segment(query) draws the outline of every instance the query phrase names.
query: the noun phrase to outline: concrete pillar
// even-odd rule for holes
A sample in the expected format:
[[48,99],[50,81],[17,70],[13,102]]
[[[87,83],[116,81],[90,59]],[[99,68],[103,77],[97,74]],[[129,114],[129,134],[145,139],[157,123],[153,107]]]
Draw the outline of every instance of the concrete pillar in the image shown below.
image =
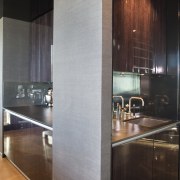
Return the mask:
[[112,1],[106,0],[54,0],[54,36],[53,59],[53,75],[54,97],[53,144],[53,180],[110,180],[111,152],[111,113],[112,79]]

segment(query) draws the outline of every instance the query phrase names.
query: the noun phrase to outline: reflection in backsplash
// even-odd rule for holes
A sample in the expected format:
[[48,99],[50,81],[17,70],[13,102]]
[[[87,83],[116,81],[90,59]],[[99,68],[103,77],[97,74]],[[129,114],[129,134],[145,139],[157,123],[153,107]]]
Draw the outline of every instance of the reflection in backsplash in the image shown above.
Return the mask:
[[[115,117],[120,117],[121,120],[126,120],[132,118],[133,116],[137,116],[137,112],[140,113],[143,109],[144,104],[143,102],[143,106],[141,102],[143,101],[143,99],[138,97],[140,97],[140,76],[138,73],[124,72],[120,72],[114,71],[113,74],[113,108],[112,106],[113,118],[114,116],[114,111],[115,113]],[[142,99],[142,101],[141,101],[138,100]]]
[[39,105],[47,105],[47,103],[45,97],[48,93],[48,90],[52,88],[52,83],[45,83],[19,82],[5,82],[4,85],[4,93],[3,106],[5,107],[20,106]]
[[[127,112],[129,112],[129,108],[131,111],[134,107],[134,112],[140,112],[146,115],[165,118],[173,119],[177,120],[177,77],[174,75],[170,75],[148,74],[145,75],[143,74],[124,72],[119,72],[115,71],[117,72],[113,72],[113,96],[122,96],[124,100],[125,107],[128,107]],[[132,109],[127,106],[129,105],[129,100],[132,96],[136,96],[142,98],[144,102],[144,106],[141,105],[141,102],[136,99],[133,100],[131,105]],[[112,99],[115,103],[115,109],[116,107],[116,103],[118,103],[122,106],[122,98],[116,98],[116,97]]]
[[134,95],[135,96],[141,95],[140,94],[140,78],[139,74],[127,72],[120,72],[114,71],[113,74],[113,95],[121,95],[126,97]]
[[177,83],[177,76],[173,75],[161,75],[155,74],[150,76],[150,95],[147,106],[148,113],[151,115],[168,118],[175,119],[177,119],[177,113],[178,115],[177,108],[177,88],[178,90]]

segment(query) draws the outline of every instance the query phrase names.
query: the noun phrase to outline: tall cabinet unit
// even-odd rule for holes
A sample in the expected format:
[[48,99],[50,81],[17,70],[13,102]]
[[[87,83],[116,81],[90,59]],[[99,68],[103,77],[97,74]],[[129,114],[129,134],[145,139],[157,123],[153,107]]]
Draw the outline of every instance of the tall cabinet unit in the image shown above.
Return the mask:
[[[162,0],[113,0],[113,44],[112,48],[113,52],[113,77],[114,79],[113,84],[117,91],[113,95],[123,96],[125,103],[128,103],[129,97],[136,96],[143,98],[144,102],[144,106],[141,112],[144,115],[170,119],[174,121],[179,121],[179,35],[179,0]],[[170,179],[175,180],[179,179],[179,127],[175,127],[166,131],[156,134],[152,137],[149,137],[121,145],[112,149],[112,179],[151,179],[155,180],[162,179]],[[127,78],[139,79],[128,84]],[[120,80],[117,81],[117,75]],[[150,162],[145,160],[150,159]]]
[[113,0],[113,71],[131,72],[152,73],[157,73],[164,74],[166,71],[166,65],[165,61],[161,61],[166,57],[166,38],[165,40],[166,26],[165,20],[166,14],[166,5],[165,1],[153,1],[147,0],[143,1],[139,0],[134,1],[132,0]]
[[[135,94],[131,91],[130,93],[129,89],[138,89],[139,94],[136,96],[141,96],[145,102],[145,106],[144,111],[146,115],[169,118],[172,119],[177,120],[178,116],[178,93],[178,81],[179,71],[177,67],[179,63],[178,46],[179,37],[178,32],[178,14],[179,0],[172,1],[168,0],[143,0],[145,1],[137,0],[113,0],[113,44],[112,48],[113,52],[113,68],[114,74],[119,73],[122,80],[118,83],[117,89],[119,90],[115,95],[123,95],[125,99],[126,103],[128,103],[127,99]],[[139,83],[127,85],[124,80],[130,76],[133,76],[139,78]],[[115,81],[113,85],[117,85]]]

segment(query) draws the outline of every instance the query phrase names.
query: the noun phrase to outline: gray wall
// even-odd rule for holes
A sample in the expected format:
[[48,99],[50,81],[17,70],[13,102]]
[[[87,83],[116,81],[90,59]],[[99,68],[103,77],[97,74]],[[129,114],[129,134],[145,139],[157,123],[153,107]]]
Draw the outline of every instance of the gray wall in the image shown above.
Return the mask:
[[28,81],[29,79],[29,69],[30,51],[29,46],[30,44],[29,39],[30,27],[30,23],[23,21],[4,17],[3,20],[3,38],[4,36],[3,43],[3,57],[4,65],[3,63],[4,73],[4,81],[11,81],[15,82],[20,81]]
[[54,9],[54,41],[53,58],[54,56],[53,67],[54,104],[53,137],[53,178],[56,180],[91,180],[110,179],[111,151],[111,121],[112,71],[111,34],[112,36],[111,28],[112,26],[111,21],[112,15],[111,6],[111,1],[105,0],[102,1],[98,0],[75,0],[73,1],[55,0]]

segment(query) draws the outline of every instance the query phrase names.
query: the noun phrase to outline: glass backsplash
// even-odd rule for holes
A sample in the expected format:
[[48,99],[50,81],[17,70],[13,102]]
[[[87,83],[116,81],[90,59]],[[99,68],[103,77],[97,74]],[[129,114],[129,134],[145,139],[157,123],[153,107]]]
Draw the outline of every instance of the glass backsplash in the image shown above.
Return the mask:
[[120,72],[114,71],[113,74],[113,95],[130,96],[139,96],[140,94],[140,75],[135,73],[125,72]]
[[49,88],[52,88],[52,84],[50,81],[49,83],[43,82],[39,83],[35,82],[4,82],[4,93],[3,106],[6,107],[21,106],[40,105],[46,105],[45,96],[47,93]]
[[[129,98],[133,96],[135,96],[143,98],[144,102],[144,106],[142,108],[141,103],[141,101],[137,101],[133,100],[133,105],[134,103],[137,108],[139,106],[144,115],[148,115],[153,116],[160,117],[164,118],[177,119],[177,100],[178,102],[177,93],[177,77],[176,75],[145,74],[125,72],[120,72],[114,71],[113,74],[113,95],[116,96],[123,96],[124,100],[124,104],[127,105],[129,102]],[[116,102],[122,103],[121,98],[114,98],[113,101]]]

